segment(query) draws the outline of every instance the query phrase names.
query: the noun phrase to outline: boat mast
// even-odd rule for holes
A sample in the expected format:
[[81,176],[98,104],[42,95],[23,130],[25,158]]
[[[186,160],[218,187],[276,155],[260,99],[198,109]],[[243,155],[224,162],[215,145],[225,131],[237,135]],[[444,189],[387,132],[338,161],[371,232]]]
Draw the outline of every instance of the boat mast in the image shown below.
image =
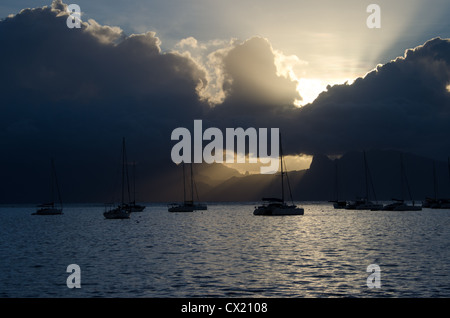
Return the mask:
[[123,138],[122,153],[122,190],[121,201],[123,207],[124,204],[124,193],[125,175],[125,138]]
[[53,202],[54,190],[53,177],[56,187],[58,198],[60,204],[61,210],[62,208],[62,201],[60,192],[59,187],[58,181],[56,173],[55,164],[54,166],[54,161],[52,158],[51,162],[52,176],[52,204]]
[[365,178],[365,192],[366,196],[365,197],[368,202],[369,199],[368,180],[368,169],[367,164],[366,153],[367,152],[363,151],[364,162]]
[[194,200],[194,192],[193,177],[193,169],[192,165],[193,165],[191,161],[190,167],[191,181],[191,201],[193,204]]
[[448,166],[449,178],[449,182],[450,180],[450,157],[448,157]]
[[400,155],[401,157],[401,168],[402,180],[401,184],[402,188],[402,200],[404,199],[403,194],[403,177],[406,184],[408,193],[410,200],[413,200],[411,192],[411,189],[408,180],[406,172],[404,165],[403,156],[402,152]]
[[135,178],[136,179],[135,167],[136,165],[134,161],[133,164],[133,202],[131,203],[135,204],[136,200],[136,182]]
[[185,172],[185,165],[184,160],[182,165],[183,171],[183,194],[184,202],[186,202],[186,187]]
[[280,154],[281,162],[281,181],[282,197],[282,201],[284,204],[284,179],[283,162],[283,154],[281,140],[281,134],[280,132],[279,143]]
[[54,205],[54,166],[53,157],[51,160],[50,183],[50,195],[51,195],[50,199],[49,203],[50,201],[52,208]]
[[435,161],[433,161],[433,175],[434,191],[434,197],[436,201],[437,199],[437,191],[438,193],[437,185],[436,172]]
[[335,188],[336,194],[335,192],[336,198],[336,202],[340,201],[339,200],[339,196],[338,181],[338,163],[336,158],[335,160]]

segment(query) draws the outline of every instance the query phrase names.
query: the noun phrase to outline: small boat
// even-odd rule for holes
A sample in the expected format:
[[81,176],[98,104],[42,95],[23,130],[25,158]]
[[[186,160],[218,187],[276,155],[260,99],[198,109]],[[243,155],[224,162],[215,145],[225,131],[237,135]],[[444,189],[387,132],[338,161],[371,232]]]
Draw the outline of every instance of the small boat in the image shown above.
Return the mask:
[[133,202],[132,202],[128,204],[124,204],[123,208],[130,212],[141,212],[146,208],[145,206],[136,204],[134,200]]
[[120,205],[117,207],[104,212],[103,214],[106,219],[128,219],[130,218],[130,214],[128,210],[124,207]]
[[375,211],[380,210],[384,207],[383,206],[382,204],[374,203],[366,198],[360,198],[354,201],[346,203],[345,209],[350,210],[368,210]]
[[423,207],[414,205],[414,203],[413,201],[413,205],[409,205],[404,202],[404,200],[400,199],[393,199],[395,202],[385,205],[382,210],[387,211],[419,211],[423,209],[421,208]]
[[293,204],[289,205],[282,199],[274,198],[263,198],[263,205],[256,207],[254,211],[254,215],[268,215],[272,216],[291,215],[304,215],[304,209],[300,208]]
[[136,188],[135,175],[136,177],[135,168],[135,163],[133,163],[133,201],[132,201],[129,203],[124,205],[124,208],[129,212],[142,212],[146,207],[142,205],[136,204]]
[[335,209],[345,209],[347,205],[347,201],[341,201],[335,200],[337,201],[329,201],[333,203],[334,210]]
[[183,186],[184,192],[183,190],[184,201],[181,203],[172,203],[168,205],[168,212],[192,212],[200,210],[207,210],[207,205],[203,203],[194,203],[194,187],[197,194],[197,200],[198,198],[198,193],[196,190],[195,181],[194,181],[192,164],[191,162],[190,169],[190,176],[191,184],[190,188],[191,194],[191,200],[186,200],[186,181],[185,166],[183,161],[182,165],[183,169]]
[[123,138],[122,149],[122,197],[121,204],[114,208],[108,210],[103,213],[105,219],[128,219],[130,218],[130,214],[129,210],[126,209],[126,204],[124,203],[124,199],[125,193],[124,195],[125,187],[125,178],[127,163],[126,157],[125,138]]
[[[428,207],[432,209],[450,209],[450,199],[446,198],[437,198],[437,181],[436,177],[435,166],[433,162],[434,185],[434,189],[435,197],[434,199],[427,198],[423,204],[424,207]],[[450,156],[448,159],[448,163],[449,181],[450,179]]]
[[[365,197],[361,198],[358,198],[354,201],[346,204],[345,209],[350,210],[368,210],[375,211],[383,209],[383,204],[374,203],[369,200],[369,178],[371,182],[370,171],[368,165],[365,150],[363,153],[364,164],[365,182]],[[372,191],[375,195],[373,184],[371,181]]]
[[[63,214],[63,207],[56,175],[56,171],[53,159],[51,161],[51,190],[50,188],[51,196],[51,202],[42,204],[37,206],[37,208],[36,212],[32,213],[32,215],[59,215]],[[59,207],[56,206],[54,200],[54,189],[56,185],[56,188],[59,201]]]
[[347,201],[339,200],[339,192],[338,173],[338,168],[337,159],[335,159],[335,194],[336,198],[335,200],[331,200],[328,202],[333,203],[334,210],[335,209],[345,209],[345,208],[347,205]]
[[36,206],[39,208],[36,212],[32,213],[32,215],[58,215],[63,214],[62,209],[63,208],[57,208],[53,202],[49,203],[47,203]]
[[[281,141],[281,135],[280,137],[279,145],[280,149],[281,169],[281,199],[277,198],[262,198],[263,204],[255,208],[253,214],[256,215],[272,216],[293,215],[304,215],[304,209],[293,204],[292,195],[288,178],[287,177],[287,172],[283,172],[283,155]],[[286,204],[284,197],[284,175],[286,175],[290,196],[292,204]]]
[[[404,155],[400,154],[400,172],[401,170],[400,179],[400,187],[402,194],[402,199],[391,199],[395,202],[385,205],[382,210],[389,211],[418,211],[422,210],[422,206],[416,206],[414,201],[412,200],[412,196],[403,161],[403,156]],[[406,184],[410,200],[412,201],[412,205],[410,205],[406,204],[403,198],[403,188],[405,182]]]
[[183,204],[175,203],[169,204],[168,212],[193,212],[195,211],[194,206],[195,205],[191,204],[187,201],[186,200]]

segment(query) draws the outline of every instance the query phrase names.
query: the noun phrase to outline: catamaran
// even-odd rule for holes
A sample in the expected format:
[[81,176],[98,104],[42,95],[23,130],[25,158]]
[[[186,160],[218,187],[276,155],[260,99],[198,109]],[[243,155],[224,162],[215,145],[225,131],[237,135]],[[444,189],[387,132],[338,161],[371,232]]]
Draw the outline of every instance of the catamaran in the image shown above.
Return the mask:
[[[272,216],[291,215],[304,215],[304,209],[296,206],[293,202],[292,197],[289,181],[287,174],[287,172],[284,172],[283,163],[284,159],[282,150],[281,139],[281,135],[279,145],[280,149],[281,173],[281,199],[277,198],[262,198],[263,204],[260,206],[256,207],[253,213],[255,215],[268,215]],[[290,196],[292,204],[287,204],[285,201],[284,192],[284,175],[286,175]]]

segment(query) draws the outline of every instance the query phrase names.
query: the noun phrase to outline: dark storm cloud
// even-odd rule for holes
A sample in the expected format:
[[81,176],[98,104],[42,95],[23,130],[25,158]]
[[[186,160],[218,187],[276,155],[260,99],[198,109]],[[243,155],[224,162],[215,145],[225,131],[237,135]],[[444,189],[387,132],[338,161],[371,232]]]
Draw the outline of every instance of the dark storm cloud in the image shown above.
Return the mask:
[[[75,180],[69,187],[82,188],[86,180],[96,181],[86,191],[104,192],[101,185],[109,181],[105,178],[108,173],[103,166],[116,162],[115,151],[119,151],[122,135],[127,138],[132,156],[129,158],[151,167],[170,164],[170,133],[173,128],[191,123],[194,118],[202,117],[205,105],[198,100],[196,90],[206,83],[204,72],[191,60],[178,54],[161,52],[158,39],[153,32],[137,35],[125,36],[120,29],[101,26],[94,21],[83,23],[81,29],[69,29],[66,25],[67,15],[57,6],[23,10],[18,14],[0,21],[0,77],[1,97],[0,140],[2,151],[1,167],[9,167],[2,170],[2,176],[10,181],[3,193],[15,192],[16,199],[23,198],[23,192],[32,192],[45,176],[51,156],[55,156],[59,163],[63,162],[66,179]],[[3,200],[15,199],[2,197]]]
[[299,152],[316,153],[342,153],[347,151],[373,148],[384,149],[394,149],[445,158],[450,154],[450,93],[447,87],[450,82],[450,40],[436,38],[414,49],[407,50],[404,56],[382,66],[355,81],[352,85],[340,85],[329,87],[327,93],[322,93],[314,103],[302,108],[294,118],[295,123],[291,127],[291,137],[295,138]]
[[154,199],[156,193],[171,185],[161,183],[168,168],[173,167],[169,152],[174,144],[170,139],[171,131],[178,127],[192,128],[194,119],[203,119],[205,127],[280,128],[287,152],[313,154],[319,152],[329,154],[372,148],[392,148],[421,153],[448,156],[450,135],[449,93],[446,88],[449,83],[449,41],[436,39],[407,52],[406,56],[380,67],[352,84],[331,87],[313,103],[298,109],[292,103],[300,97],[296,89],[296,82],[277,74],[274,51],[268,40],[258,37],[218,50],[210,55],[225,99],[212,107],[201,96],[211,84],[208,80],[207,68],[185,54],[161,51],[159,38],[152,32],[127,36],[120,28],[100,25],[92,20],[82,23],[82,29],[69,29],[66,24],[65,4],[56,0],[52,7],[29,9],[0,21],[0,83],[1,91],[0,144],[2,151],[0,161],[2,182],[0,202],[40,201],[47,192],[50,157],[55,157],[67,201],[106,200],[120,154],[121,138],[126,136],[130,161],[137,161],[141,181],[147,192],[145,198]]

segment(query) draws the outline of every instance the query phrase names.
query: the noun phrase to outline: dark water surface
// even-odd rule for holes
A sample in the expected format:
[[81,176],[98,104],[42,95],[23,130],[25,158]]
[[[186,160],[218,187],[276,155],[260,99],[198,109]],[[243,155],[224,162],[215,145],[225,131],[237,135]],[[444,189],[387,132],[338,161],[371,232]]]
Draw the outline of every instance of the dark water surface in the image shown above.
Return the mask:
[[[0,206],[0,297],[273,297],[450,297],[450,211],[425,209],[417,212],[363,211],[334,210],[328,203],[302,203],[306,214],[302,216],[268,217],[252,215],[254,203],[217,204],[208,205],[208,210],[191,213],[169,213],[164,204],[148,204],[145,211],[133,214],[129,220],[105,220],[103,216],[104,206],[84,205],[69,205],[64,208],[64,216],[32,216],[33,206]],[[78,264],[81,270],[81,289],[68,289],[66,282],[69,275],[66,271],[68,264]],[[381,287],[372,289],[367,287],[367,267],[372,263],[380,266]]]

